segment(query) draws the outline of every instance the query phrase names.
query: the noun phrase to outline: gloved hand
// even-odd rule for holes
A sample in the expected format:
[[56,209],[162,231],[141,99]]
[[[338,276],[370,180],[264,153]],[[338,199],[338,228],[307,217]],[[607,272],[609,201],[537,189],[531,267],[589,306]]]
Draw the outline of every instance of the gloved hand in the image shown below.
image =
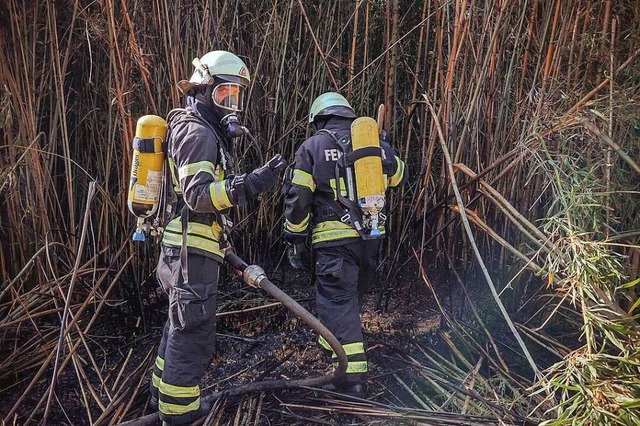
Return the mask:
[[310,267],[310,255],[305,243],[302,242],[300,243],[291,244],[289,248],[287,253],[289,262],[293,268],[303,270],[308,270]]
[[269,190],[276,186],[279,180],[279,175],[286,167],[286,163],[281,155],[277,154],[263,166],[247,174],[244,179],[246,187],[251,195],[255,197],[261,193]]

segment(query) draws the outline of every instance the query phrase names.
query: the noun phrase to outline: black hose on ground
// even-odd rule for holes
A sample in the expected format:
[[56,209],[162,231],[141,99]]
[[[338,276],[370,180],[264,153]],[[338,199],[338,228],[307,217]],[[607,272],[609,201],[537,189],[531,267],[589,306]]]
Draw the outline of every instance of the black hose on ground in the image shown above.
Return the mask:
[[[274,380],[251,383],[221,391],[202,397],[204,403],[213,406],[213,402],[221,398],[235,396],[247,393],[269,390],[286,389],[305,387],[318,387],[336,381],[345,374],[347,367],[347,356],[342,346],[337,339],[321,322],[289,296],[271,282],[262,268],[256,265],[249,265],[240,258],[235,252],[228,250],[225,255],[225,260],[241,273],[244,281],[251,286],[260,288],[279,301],[287,308],[300,318],[316,332],[325,339],[338,358],[338,365],[332,373],[323,376],[292,380]],[[120,424],[124,426],[140,426],[157,424],[160,420],[157,412]]]

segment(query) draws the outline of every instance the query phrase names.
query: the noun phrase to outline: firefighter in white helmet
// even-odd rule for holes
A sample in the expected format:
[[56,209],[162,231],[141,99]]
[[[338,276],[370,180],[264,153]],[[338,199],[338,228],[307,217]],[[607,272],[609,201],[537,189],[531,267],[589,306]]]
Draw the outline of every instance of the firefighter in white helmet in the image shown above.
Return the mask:
[[213,51],[193,61],[195,69],[190,79],[178,82],[178,87],[187,97],[186,108],[172,110],[167,117],[169,127],[167,153],[173,189],[176,195],[170,222],[165,226],[157,272],[158,280],[169,295],[169,317],[165,325],[152,376],[151,391],[151,405],[157,405],[160,417],[167,424],[180,424],[189,423],[207,413],[208,409],[201,404],[200,393],[201,378],[213,356],[215,339],[215,321],[219,268],[224,256],[221,246],[226,239],[225,230],[229,222],[227,212],[233,205],[242,205],[262,192],[272,189],[279,181],[279,172],[284,169],[285,163],[279,155],[271,159],[266,165],[247,174],[237,174],[230,153],[234,139],[247,130],[239,121],[237,116],[245,107],[245,93],[250,82],[250,74],[244,62],[235,54],[225,51]]

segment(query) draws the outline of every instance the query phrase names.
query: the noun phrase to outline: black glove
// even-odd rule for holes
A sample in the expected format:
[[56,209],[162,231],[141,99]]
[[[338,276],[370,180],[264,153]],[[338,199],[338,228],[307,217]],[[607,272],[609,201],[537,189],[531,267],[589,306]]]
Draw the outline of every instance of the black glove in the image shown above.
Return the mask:
[[261,193],[269,190],[276,186],[279,181],[279,174],[286,168],[286,163],[281,155],[277,154],[263,166],[247,174],[243,179],[249,194],[256,198]]
[[293,268],[303,270],[309,270],[310,266],[310,255],[305,243],[301,242],[290,245],[287,253],[289,262]]

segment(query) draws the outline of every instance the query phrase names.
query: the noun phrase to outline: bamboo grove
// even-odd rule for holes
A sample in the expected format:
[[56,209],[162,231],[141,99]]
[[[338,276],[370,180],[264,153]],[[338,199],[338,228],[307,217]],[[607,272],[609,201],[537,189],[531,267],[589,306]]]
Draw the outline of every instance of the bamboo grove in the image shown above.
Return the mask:
[[[360,114],[372,116],[381,102],[388,106],[385,123],[395,147],[407,161],[410,183],[392,199],[392,234],[386,244],[382,299],[407,290],[406,277],[421,281],[439,304],[452,355],[426,354],[455,387],[434,379],[434,367],[418,366],[417,386],[443,393],[421,408],[511,418],[495,406],[509,407],[509,413],[554,425],[640,424],[640,346],[638,280],[640,261],[640,4],[634,0],[362,0],[342,1],[96,0],[3,0],[0,4],[0,120],[0,340],[0,393],[6,395],[0,409],[5,418],[35,421],[56,404],[51,377],[73,369],[76,381],[56,385],[76,388],[90,423],[103,424],[125,417],[142,385],[140,373],[137,386],[125,385],[124,370],[105,376],[88,337],[101,318],[118,316],[122,333],[130,333],[150,321],[143,302],[152,285],[155,247],[135,245],[130,238],[134,222],[125,205],[135,120],[143,114],[164,115],[183,101],[174,83],[191,75],[191,59],[213,48],[233,50],[247,62],[253,78],[245,120],[258,142],[241,141],[237,152],[241,170],[255,167],[260,160],[281,152],[289,160],[309,131],[305,118],[313,98],[327,89],[342,92]],[[281,196],[278,192],[245,212],[235,241],[248,258],[266,264],[276,264],[283,253]],[[460,288],[469,308],[464,320],[440,299],[439,285]],[[487,321],[499,323],[516,354],[507,358]],[[449,397],[468,385],[475,390],[461,398]],[[441,284],[432,278],[435,270],[447,277]],[[415,358],[398,356],[416,366]],[[465,382],[473,370],[474,385]]]

